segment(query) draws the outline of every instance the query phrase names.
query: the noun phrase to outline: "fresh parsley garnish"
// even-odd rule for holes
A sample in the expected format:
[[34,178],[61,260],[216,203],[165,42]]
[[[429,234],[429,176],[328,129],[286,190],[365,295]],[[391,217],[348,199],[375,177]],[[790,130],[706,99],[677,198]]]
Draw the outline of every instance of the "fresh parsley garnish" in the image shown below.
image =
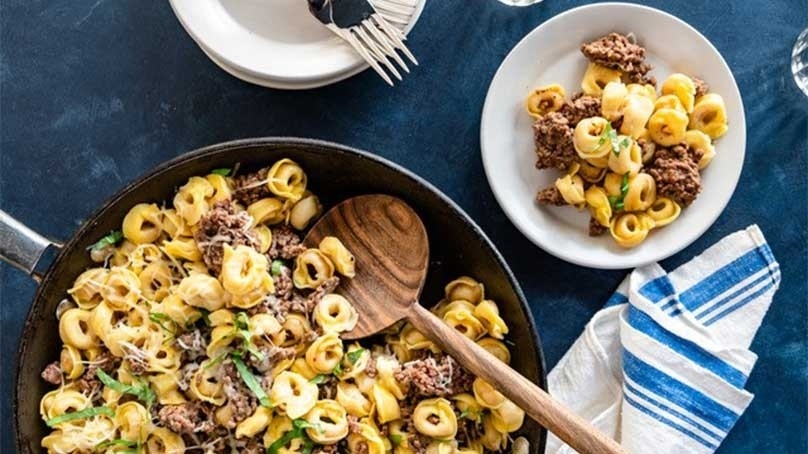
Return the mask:
[[218,168],[210,171],[211,174],[214,174],[223,176],[227,176],[230,174],[231,170],[230,168]]
[[235,334],[242,339],[242,346],[245,351],[253,355],[257,360],[261,361],[265,358],[263,354],[252,342],[252,333],[249,327],[249,318],[245,312],[238,312],[234,318],[234,324]]
[[267,454],[277,454],[281,448],[285,447],[289,442],[295,439],[303,438],[303,447],[302,454],[309,454],[312,452],[314,444],[305,433],[305,429],[313,426],[305,420],[299,418],[292,421],[293,428],[287,432],[280,438],[270,445],[267,449]]
[[398,434],[391,434],[390,433],[389,438],[394,447],[396,447],[400,445],[404,441],[404,437],[402,435]]
[[243,381],[258,399],[261,405],[268,408],[271,408],[270,399],[256,377],[252,373],[248,368],[241,357],[238,354],[234,353],[230,356]]
[[618,138],[617,131],[615,130],[609,125],[607,128],[608,130],[608,138],[610,142],[612,150],[615,156],[619,156],[620,150],[620,144]]
[[112,389],[123,394],[129,394],[134,396],[140,401],[146,404],[146,408],[150,408],[156,399],[156,395],[145,380],[141,379],[137,379],[137,384],[129,385],[124,384],[116,380],[101,369],[96,369],[96,375],[103,384]]
[[317,384],[321,384],[326,380],[327,376],[323,374],[318,374],[310,380],[309,381],[310,383]]
[[630,141],[628,137],[624,137],[620,142],[620,144],[619,144],[621,148],[628,148],[631,142]]
[[338,377],[342,375],[345,372],[341,363],[338,363],[336,367],[332,370],[332,374]]
[[281,260],[276,260],[278,259],[274,260],[273,260],[271,264],[270,271],[273,276],[277,276],[281,274],[284,266],[284,262]]
[[464,410],[459,414],[459,418],[463,419],[464,418],[476,421],[479,421],[481,416],[479,412],[466,409],[468,410]]
[[131,441],[123,439],[115,439],[102,442],[95,446],[95,449],[98,450],[104,449],[111,446],[122,446],[130,449],[120,450],[116,450],[115,453],[121,453],[136,454],[142,452],[142,444],[138,441]]
[[354,350],[346,354],[346,357],[351,364],[356,364],[366,350],[367,349],[361,348]]
[[123,239],[123,233],[119,230],[115,230],[117,231],[112,231],[107,235],[103,237],[98,241],[86,249],[91,250],[89,251],[96,252],[102,250],[109,246],[113,246]]
[[593,150],[594,151],[598,149],[608,141],[615,156],[619,156],[621,147],[626,148],[630,143],[627,136],[620,141],[616,130],[615,130],[608,121],[602,132],[596,145]]
[[228,352],[226,351],[213,358],[204,368],[204,370],[207,370],[213,367],[221,362],[227,356]]
[[149,312],[149,317],[150,321],[151,321],[159,326],[164,330],[172,335],[176,335],[176,329],[171,329],[166,326],[166,324],[170,324],[176,326],[175,322],[167,315],[163,313],[155,312]]
[[626,172],[623,176],[620,189],[622,194],[619,196],[609,196],[608,199],[610,204],[614,209],[619,210],[624,209],[624,200],[626,196],[629,189],[629,172]]
[[106,406],[102,406],[98,407],[92,407],[77,411],[63,414],[50,419],[46,421],[46,425],[53,427],[62,423],[80,419],[85,419],[99,415],[102,415],[110,417],[114,417],[114,411],[110,408]]

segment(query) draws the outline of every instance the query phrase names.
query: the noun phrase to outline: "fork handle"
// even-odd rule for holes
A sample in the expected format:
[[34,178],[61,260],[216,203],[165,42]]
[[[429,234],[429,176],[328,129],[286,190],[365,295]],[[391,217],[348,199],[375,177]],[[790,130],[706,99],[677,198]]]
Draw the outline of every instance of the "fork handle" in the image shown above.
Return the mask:
[[416,302],[411,308],[407,318],[417,330],[434,342],[472,373],[490,384],[524,411],[529,416],[581,454],[620,454],[625,453],[620,445],[586,421],[556,401],[545,391],[527,379],[455,329],[447,325],[439,318]]

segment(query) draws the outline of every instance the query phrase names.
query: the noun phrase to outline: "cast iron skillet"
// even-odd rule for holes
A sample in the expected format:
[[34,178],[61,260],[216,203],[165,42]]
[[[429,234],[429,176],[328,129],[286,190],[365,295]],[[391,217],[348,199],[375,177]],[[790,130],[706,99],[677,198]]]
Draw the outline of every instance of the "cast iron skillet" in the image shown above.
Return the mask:
[[[307,171],[311,190],[320,197],[326,208],[348,197],[366,193],[384,193],[400,197],[409,203],[422,218],[429,234],[431,255],[428,276],[421,300],[426,304],[437,302],[442,295],[442,285],[461,274],[468,274],[485,282],[487,296],[498,302],[503,316],[511,329],[512,367],[541,386],[545,387],[545,371],[541,344],[525,299],[512,273],[497,250],[477,225],[453,202],[424,180],[397,165],[365,152],[322,141],[287,138],[259,138],[218,144],[190,152],[161,165],[129,185],[105,203],[56,254],[52,264],[42,273],[35,271],[44,251],[58,247],[0,212],[0,250],[2,256],[41,281],[26,321],[17,359],[17,380],[14,395],[15,431],[18,453],[41,452],[40,441],[47,430],[39,415],[39,400],[51,387],[40,378],[40,373],[47,364],[59,358],[60,345],[55,309],[76,277],[91,264],[86,248],[111,231],[118,228],[130,207],[140,202],[159,202],[170,200],[173,190],[192,176],[204,174],[215,168],[230,167],[240,161],[242,171],[251,171],[287,156],[296,161]],[[531,453],[543,453],[546,432],[527,418],[521,433],[530,440]]]

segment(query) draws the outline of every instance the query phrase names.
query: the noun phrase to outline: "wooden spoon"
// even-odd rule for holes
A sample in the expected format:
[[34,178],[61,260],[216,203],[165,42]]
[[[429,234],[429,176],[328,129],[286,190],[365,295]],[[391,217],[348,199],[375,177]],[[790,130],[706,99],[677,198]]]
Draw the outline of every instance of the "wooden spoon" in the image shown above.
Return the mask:
[[423,223],[411,207],[399,199],[385,195],[365,195],[348,199],[328,211],[312,228],[304,240],[306,247],[317,247],[325,236],[336,236],[354,254],[356,262],[355,278],[343,280],[338,291],[350,301],[359,313],[359,320],[356,328],[342,336],[346,340],[362,338],[376,333],[404,319],[475,375],[488,382],[535,420],[580,453],[623,453],[621,446],[584,420],[551,398],[546,392],[437,317],[417,302],[426,277],[429,253],[428,239]]

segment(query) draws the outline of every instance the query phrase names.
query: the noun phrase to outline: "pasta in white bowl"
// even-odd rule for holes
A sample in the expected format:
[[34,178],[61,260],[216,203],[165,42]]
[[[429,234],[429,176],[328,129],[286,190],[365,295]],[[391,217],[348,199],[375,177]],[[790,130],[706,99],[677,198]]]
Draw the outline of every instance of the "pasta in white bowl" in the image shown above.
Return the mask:
[[[484,166],[490,186],[507,216],[529,239],[548,252],[572,263],[599,268],[630,268],[666,258],[693,242],[713,223],[731,197],[742,169],[745,144],[745,121],[739,91],[729,68],[714,47],[700,34],[681,20],[655,9],[637,5],[608,3],[575,8],[547,21],[524,38],[505,59],[490,85],[481,123],[481,146]],[[703,150],[691,169],[702,176],[699,198],[686,209],[664,189],[650,188],[645,175],[655,155],[643,142],[669,149],[679,145]],[[579,46],[614,32],[629,33],[647,49],[644,60],[628,55],[630,64],[621,69],[606,68],[583,57]],[[561,112],[572,127],[572,149],[561,144],[569,138],[564,129],[547,123],[534,134],[549,139],[543,152],[538,152],[529,131],[538,118],[552,114],[557,105],[574,105],[576,112]],[[574,209],[536,208],[536,191],[554,186],[561,195],[554,201],[587,209],[580,211]],[[585,234],[592,219],[612,233],[593,238]],[[538,159],[544,167],[560,170],[539,171],[526,164]],[[709,92],[703,94],[694,75],[710,84]],[[611,221],[626,213],[635,215],[613,225]],[[655,89],[645,75],[660,77]],[[633,234],[651,227],[651,234]],[[654,69],[649,73],[643,63],[649,63]],[[624,210],[627,196],[631,211]],[[612,202],[621,197],[619,208]],[[590,99],[598,99],[594,109]],[[599,186],[603,191],[589,190]]]

